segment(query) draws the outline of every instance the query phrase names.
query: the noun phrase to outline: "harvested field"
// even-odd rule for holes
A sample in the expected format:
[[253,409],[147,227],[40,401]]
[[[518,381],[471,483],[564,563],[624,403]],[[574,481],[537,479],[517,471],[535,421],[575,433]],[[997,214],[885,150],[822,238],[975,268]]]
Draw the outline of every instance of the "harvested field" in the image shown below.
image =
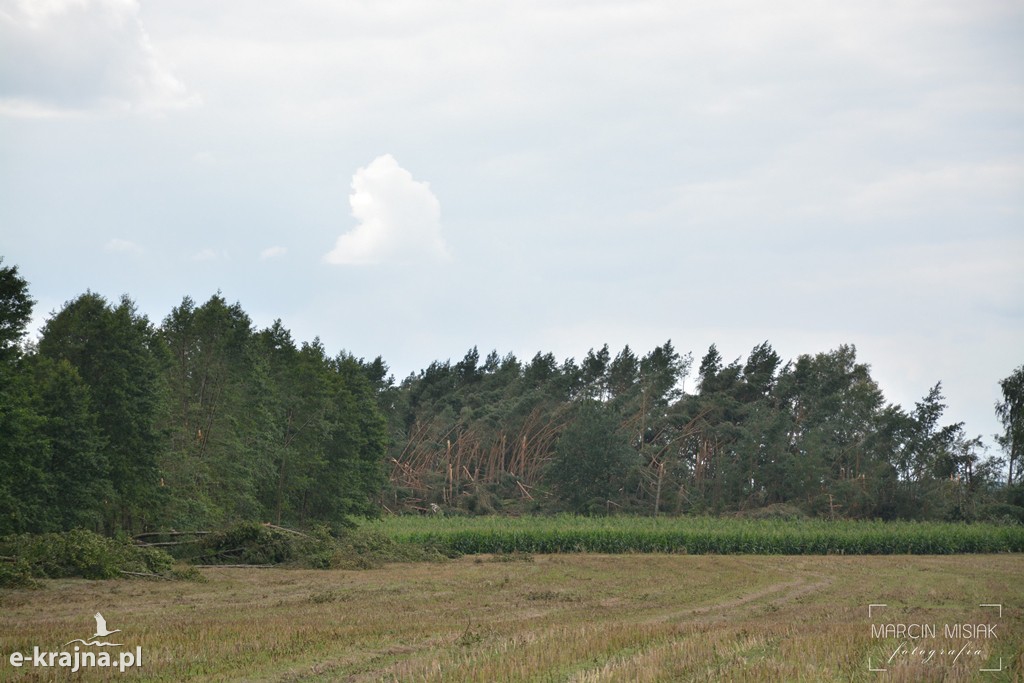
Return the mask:
[[[1017,555],[890,556],[546,555],[513,554],[468,556],[451,562],[395,564],[371,571],[328,571],[273,569],[205,569],[206,582],[48,580],[42,590],[0,591],[0,680],[64,680],[62,669],[10,665],[10,653],[52,649],[92,631],[94,612],[102,612],[126,648],[142,647],[143,666],[121,674],[115,670],[83,670],[75,680],[230,681],[917,681],[1010,681],[1022,678],[1024,629],[1019,610],[1024,601],[1024,557]],[[901,625],[937,625],[937,638],[891,638],[877,629]],[[992,626],[987,632],[947,636],[944,626],[967,623]],[[968,646],[956,659],[944,652]]]

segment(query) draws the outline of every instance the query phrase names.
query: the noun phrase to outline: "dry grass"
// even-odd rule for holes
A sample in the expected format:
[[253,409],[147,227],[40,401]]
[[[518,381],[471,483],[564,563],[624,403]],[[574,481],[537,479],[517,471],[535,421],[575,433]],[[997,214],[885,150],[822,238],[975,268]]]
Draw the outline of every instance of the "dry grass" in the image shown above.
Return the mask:
[[[463,559],[447,563],[398,564],[371,571],[205,569],[206,583],[64,580],[47,582],[44,591],[0,591],[0,680],[59,680],[53,670],[14,669],[6,659],[13,650],[53,649],[93,628],[92,613],[101,611],[112,627],[122,628],[125,646],[143,646],[142,673],[77,674],[76,680],[413,681],[804,681],[1021,680],[1024,629],[1019,610],[1024,601],[1024,557],[1019,555],[839,557],[620,555],[582,555]],[[885,615],[891,622],[998,622],[998,642],[982,643],[989,663],[1003,657],[1003,674],[976,673],[980,663],[892,665],[887,675],[868,672],[868,656],[877,662],[897,644],[872,639],[867,611],[869,603],[887,603]],[[1003,603],[1003,618],[998,621],[982,603]]]

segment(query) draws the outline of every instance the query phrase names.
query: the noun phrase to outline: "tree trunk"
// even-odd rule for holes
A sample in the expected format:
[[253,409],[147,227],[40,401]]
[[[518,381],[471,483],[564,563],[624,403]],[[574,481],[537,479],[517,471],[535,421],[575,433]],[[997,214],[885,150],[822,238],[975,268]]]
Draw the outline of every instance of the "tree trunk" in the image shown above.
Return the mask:
[[656,495],[654,507],[654,516],[657,517],[659,513],[660,501],[664,470],[664,463],[659,461],[658,468],[658,475],[656,489]]

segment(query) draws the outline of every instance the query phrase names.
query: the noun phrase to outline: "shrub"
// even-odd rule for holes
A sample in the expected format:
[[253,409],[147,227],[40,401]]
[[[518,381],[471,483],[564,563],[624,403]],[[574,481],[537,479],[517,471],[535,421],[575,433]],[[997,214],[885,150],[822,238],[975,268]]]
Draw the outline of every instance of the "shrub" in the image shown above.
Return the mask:
[[0,588],[37,588],[41,585],[32,575],[31,566],[26,562],[19,558],[15,558],[11,561],[0,562]]
[[438,559],[442,555],[431,547],[400,544],[382,533],[371,529],[340,527],[333,531],[323,525],[305,533],[254,523],[243,523],[222,531],[204,536],[194,547],[190,561],[206,564],[278,564],[317,569],[364,569],[378,567],[388,562]]
[[171,570],[174,560],[166,553],[157,549],[136,547],[127,536],[113,539],[85,530],[75,530],[67,532],[34,535],[28,534],[8,537],[0,541],[0,554],[17,558],[17,562],[25,564],[31,576],[39,578],[62,578],[77,577],[91,579],[108,579],[121,577],[123,572],[135,572],[151,574],[163,574]]
[[190,559],[201,564],[293,564],[316,568],[328,567],[334,549],[329,532],[325,529],[317,529],[311,535],[256,523],[245,522],[202,537],[196,544]]
[[1024,507],[1016,505],[1004,503],[990,503],[979,508],[977,515],[978,519],[994,523],[1003,524],[1024,524]]

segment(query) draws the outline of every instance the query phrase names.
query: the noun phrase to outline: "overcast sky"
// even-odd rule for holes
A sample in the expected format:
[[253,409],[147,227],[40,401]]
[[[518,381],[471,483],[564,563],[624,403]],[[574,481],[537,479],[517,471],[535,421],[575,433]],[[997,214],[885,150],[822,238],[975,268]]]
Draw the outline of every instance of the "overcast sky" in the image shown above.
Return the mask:
[[768,339],[785,359],[853,343],[890,400],[909,408],[941,379],[950,407],[945,417],[991,440],[999,381],[1024,362],[1024,9],[1020,0],[666,1],[256,0],[0,0],[0,253],[28,279],[38,304],[36,327],[66,301],[89,289],[114,299],[127,292],[156,324],[187,294],[201,303],[219,289],[264,327],[279,317],[299,341],[320,337],[329,351],[385,358],[398,379],[438,359],[460,359],[473,345],[530,358],[538,350],[578,359],[607,341],[614,353],[626,343],[642,354],[668,339],[698,360],[713,341],[729,361]]

